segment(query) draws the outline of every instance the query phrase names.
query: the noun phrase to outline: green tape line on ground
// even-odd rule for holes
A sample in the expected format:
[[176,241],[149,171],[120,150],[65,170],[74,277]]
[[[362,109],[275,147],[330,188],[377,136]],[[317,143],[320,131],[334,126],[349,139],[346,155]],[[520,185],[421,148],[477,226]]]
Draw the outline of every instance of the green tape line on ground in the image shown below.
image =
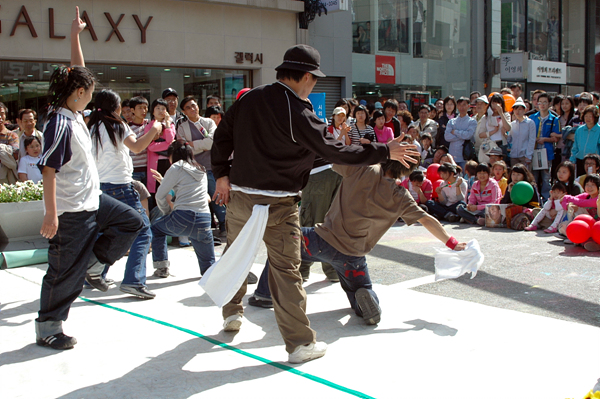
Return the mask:
[[371,399],[376,399],[363,393],[345,387],[313,375],[297,370],[294,368],[281,363],[275,362],[239,349],[194,331],[159,320],[136,313],[83,297],[78,298],[84,301],[127,314],[168,327],[178,330],[197,337],[223,348],[272,366],[277,368],[308,379],[327,386],[337,390],[360,398]]
[[6,251],[0,255],[0,265],[4,268],[13,268],[38,264],[48,263],[48,249],[36,249],[34,250]]

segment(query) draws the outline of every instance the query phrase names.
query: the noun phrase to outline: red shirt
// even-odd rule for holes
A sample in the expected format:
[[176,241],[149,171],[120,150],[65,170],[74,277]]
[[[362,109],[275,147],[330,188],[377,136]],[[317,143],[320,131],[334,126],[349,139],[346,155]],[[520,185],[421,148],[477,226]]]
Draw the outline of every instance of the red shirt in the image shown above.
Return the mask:
[[390,128],[394,132],[395,127],[394,126],[393,120],[391,118],[389,122],[385,122],[384,125],[385,126]]

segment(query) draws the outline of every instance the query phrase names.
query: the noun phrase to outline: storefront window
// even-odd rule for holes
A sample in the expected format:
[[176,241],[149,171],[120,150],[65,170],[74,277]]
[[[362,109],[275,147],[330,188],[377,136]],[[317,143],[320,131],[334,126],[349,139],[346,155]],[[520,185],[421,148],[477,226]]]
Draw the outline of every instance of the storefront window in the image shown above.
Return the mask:
[[585,52],[584,48],[585,42],[585,3],[582,1],[573,1],[568,3],[563,2],[563,9],[566,5],[568,12],[562,12],[562,28],[563,38],[562,47],[563,55],[562,62],[580,64],[585,64]]
[[[161,96],[163,90],[169,86],[178,92],[181,100],[185,95],[195,95],[201,108],[205,108],[206,98],[210,95],[218,96],[225,110],[232,104],[239,90],[245,87],[251,87],[251,72],[247,70],[230,70],[160,67],[126,66],[118,66],[86,64],[94,73],[97,79],[96,92],[106,87],[114,90],[124,99],[139,95],[146,97],[150,102]],[[49,78],[57,63],[44,63],[1,61],[0,66],[0,102],[7,104],[12,118],[20,108],[31,108],[43,113],[47,103],[46,99]]]
[[528,25],[527,29],[528,35],[528,49],[531,58],[553,61],[559,61],[559,32],[560,28],[559,17],[559,0],[528,0]]
[[501,11],[501,49],[502,53],[518,52],[525,51],[525,0],[502,0]]
[[409,53],[409,0],[400,0],[396,1],[390,0],[378,0],[379,17],[378,24],[378,37],[379,51],[383,51],[401,53]]
[[371,34],[371,4],[369,0],[357,0],[352,2],[353,16],[353,53],[359,53],[372,54],[373,52]]

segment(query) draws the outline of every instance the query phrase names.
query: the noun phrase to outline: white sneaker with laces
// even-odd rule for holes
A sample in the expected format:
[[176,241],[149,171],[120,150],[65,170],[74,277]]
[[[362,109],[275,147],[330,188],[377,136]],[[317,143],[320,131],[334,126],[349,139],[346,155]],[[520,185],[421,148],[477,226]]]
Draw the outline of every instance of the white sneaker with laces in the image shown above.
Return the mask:
[[300,363],[305,362],[319,358],[324,356],[326,352],[327,348],[327,344],[323,342],[310,343],[312,344],[302,346],[298,346],[293,352],[289,354],[288,363]]
[[226,318],[223,325],[224,329],[224,331],[229,332],[236,332],[240,330],[242,323],[242,316],[235,314],[237,315],[233,315]]

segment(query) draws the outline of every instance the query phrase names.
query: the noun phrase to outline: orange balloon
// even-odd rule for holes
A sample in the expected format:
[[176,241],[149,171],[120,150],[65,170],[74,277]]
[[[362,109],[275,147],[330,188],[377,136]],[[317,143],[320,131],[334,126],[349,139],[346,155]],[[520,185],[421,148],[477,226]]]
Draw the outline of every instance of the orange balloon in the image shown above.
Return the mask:
[[492,99],[490,98],[495,94],[499,94],[496,92],[491,92],[488,96],[488,100]]
[[507,112],[512,112],[512,110],[513,106],[516,101],[514,97],[510,94],[504,94],[503,96],[505,104],[505,108]]

